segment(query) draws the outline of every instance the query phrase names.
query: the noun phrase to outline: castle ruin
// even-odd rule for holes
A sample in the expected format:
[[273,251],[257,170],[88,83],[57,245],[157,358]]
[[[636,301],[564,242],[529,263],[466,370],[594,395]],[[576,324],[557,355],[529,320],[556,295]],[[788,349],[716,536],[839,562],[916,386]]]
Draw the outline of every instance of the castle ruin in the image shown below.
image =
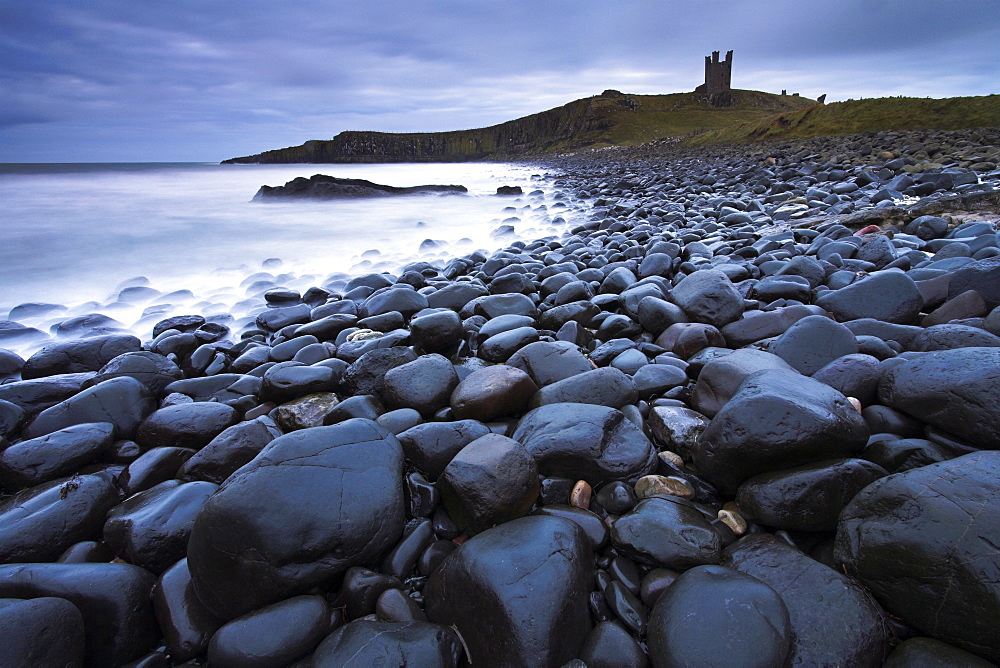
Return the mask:
[[714,51],[711,56],[705,56],[705,83],[696,88],[695,92],[706,96],[710,104],[717,107],[727,107],[732,105],[731,86],[732,56],[734,51],[730,50],[726,54],[725,59],[720,61],[720,51]]

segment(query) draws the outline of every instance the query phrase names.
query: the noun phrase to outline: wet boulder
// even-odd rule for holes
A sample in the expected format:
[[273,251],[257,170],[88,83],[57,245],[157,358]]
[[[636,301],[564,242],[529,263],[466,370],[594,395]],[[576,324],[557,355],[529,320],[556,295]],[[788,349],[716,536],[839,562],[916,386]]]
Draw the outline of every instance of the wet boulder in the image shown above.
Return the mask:
[[1000,448],[1000,422],[997,418],[1000,413],[1000,349],[991,348],[963,348],[925,353],[911,357],[887,370],[880,381],[878,393],[881,403],[900,410],[934,426],[986,448]]
[[890,646],[891,633],[885,613],[864,589],[853,580],[807,556],[784,541],[772,535],[764,533],[744,536],[725,550],[721,564],[763,581],[780,595],[788,611],[793,637],[785,665],[869,666],[873,668],[880,666]]
[[[155,647],[160,635],[150,601],[150,592],[155,582],[154,576],[144,569],[128,564],[64,564],[47,563],[43,564],[14,564],[0,565],[0,598],[26,598],[54,597],[68,600],[82,613],[85,635],[85,664],[96,666],[119,666],[140,658]],[[60,635],[69,629],[59,628]]]
[[914,324],[923,306],[923,299],[918,288],[912,279],[903,273],[894,269],[876,272],[837,290],[831,290],[823,293],[816,298],[815,304],[832,313],[839,322],[867,318],[890,323],[904,324]]
[[803,375],[811,375],[826,365],[843,356],[858,353],[858,345],[854,334],[844,325],[822,316],[808,316],[798,321],[782,334],[768,347],[768,351],[783,359]]
[[652,471],[655,464],[655,449],[644,433],[618,410],[602,406],[574,403],[555,403],[536,408],[522,417],[512,437],[522,443],[538,464],[539,472],[545,475],[587,480],[592,485],[606,481],[636,478]]
[[471,535],[495,525],[527,514],[538,496],[539,483],[536,463],[524,447],[516,441],[498,434],[488,434],[464,446],[450,462],[436,484],[445,507],[457,527]]
[[983,451],[885,477],[861,491],[843,511],[838,530],[835,554],[849,572],[866,585],[889,612],[933,637],[997,662],[1000,658],[1000,631],[992,621],[1000,612],[1000,558],[995,547],[1000,524],[1000,451]]
[[78,374],[62,374],[38,379],[17,381],[0,384],[0,400],[12,403],[23,409],[27,415],[32,416],[69,398],[84,388],[85,383],[95,376],[95,372],[85,372]]
[[205,446],[184,462],[177,473],[178,478],[185,480],[205,480],[216,483],[221,483],[239,468],[248,463],[269,443],[282,434],[271,419],[264,417],[240,422],[222,431]]
[[175,480],[169,480],[130,497],[109,512],[103,530],[104,541],[119,556],[156,574],[160,573],[185,556],[189,536],[196,517],[201,508],[218,487],[213,483],[202,481],[185,483]]
[[22,378],[26,380],[59,374],[76,373],[99,370],[106,364],[121,354],[141,351],[141,343],[137,337],[129,335],[114,334],[55,343],[40,350],[26,360],[21,371]]
[[620,554],[655,567],[678,569],[686,569],[698,565],[718,563],[721,556],[722,542],[720,535],[711,524],[711,519],[698,508],[689,502],[676,497],[655,496],[641,501],[631,510],[615,520],[610,533],[611,541]]
[[149,351],[141,351],[124,353],[112,359],[100,369],[95,377],[86,383],[88,387],[112,378],[124,376],[130,376],[141,382],[150,392],[155,397],[160,396],[165,387],[175,381],[183,378],[183,372],[174,362],[162,355]]
[[708,417],[713,417],[735,394],[745,379],[753,373],[767,369],[792,370],[791,366],[781,358],[769,352],[751,349],[740,349],[711,360],[704,364],[692,389],[691,396],[691,406]]
[[489,428],[477,420],[466,419],[449,422],[431,422],[417,425],[400,433],[398,437],[406,458],[412,465],[432,479],[436,479],[444,470],[453,457],[466,445],[490,432]]
[[638,394],[635,380],[629,375],[617,368],[608,366],[587,371],[550,384],[541,388],[532,398],[529,405],[533,407],[559,403],[594,404],[619,409],[636,401]]
[[456,668],[463,654],[462,641],[455,632],[446,626],[420,621],[401,623],[360,619],[341,627],[324,639],[311,657],[311,665],[315,668],[361,668],[367,666],[439,666],[443,668]]
[[10,666],[78,666],[83,664],[85,646],[84,633],[84,621],[79,610],[66,599],[44,596],[27,600],[12,598],[0,598],[0,645],[3,649],[3,662]]
[[118,478],[118,484],[128,497],[163,482],[175,478],[178,471],[183,464],[194,455],[196,451],[189,448],[171,447],[157,447],[143,453],[128,465]]
[[173,660],[182,662],[204,653],[213,635],[222,622],[209,612],[199,600],[194,590],[186,558],[179,561],[164,572],[157,581],[152,591],[151,596],[154,612],[168,650]]
[[569,520],[546,516],[529,516],[504,523],[475,536],[457,549],[430,576],[424,590],[427,616],[433,622],[457,627],[468,649],[470,662],[480,666],[530,665],[561,665],[577,656],[591,626],[587,597],[593,586],[592,553],[589,539],[579,526]]
[[446,310],[415,317],[409,322],[411,337],[413,344],[428,353],[444,353],[455,347],[460,341],[462,337],[462,329],[460,317],[454,311]]
[[751,576],[732,569],[714,565],[704,565],[687,570],[676,579],[657,600],[651,615],[648,628],[650,656],[653,666],[783,666],[791,644],[792,634],[788,610],[780,595],[765,583]]
[[966,668],[991,668],[995,664],[956,647],[932,638],[920,637],[915,637],[904,641],[891,653],[884,664],[884,668],[913,668],[922,667],[945,668],[952,666],[962,666]]
[[846,396],[857,398],[864,407],[873,403],[876,397],[878,386],[882,373],[882,369],[878,359],[872,355],[857,353],[842,356],[827,364],[813,374],[812,378],[834,388]]
[[330,613],[328,605],[322,597],[314,595],[302,595],[290,598],[250,612],[221,626],[212,637],[208,649],[208,660],[212,666],[239,668],[246,666],[282,666],[290,664],[305,656],[314,649],[328,632],[330,624]]
[[346,395],[356,395],[360,394],[381,395],[384,384],[384,376],[390,369],[416,360],[417,356],[409,348],[395,346],[372,350],[363,354],[346,369],[341,380],[341,387]]
[[413,408],[426,417],[447,406],[453,391],[460,382],[454,367],[446,357],[436,353],[422,356],[415,360],[393,368],[386,372],[382,394],[389,409]]
[[35,438],[68,427],[84,423],[107,422],[114,424],[119,438],[131,438],[140,422],[155,409],[155,405],[146,387],[132,377],[119,377],[102,382],[42,411],[22,432],[23,438]]
[[[368,419],[351,419],[336,425],[293,432],[271,441],[255,459],[228,479],[204,506],[195,521],[188,547],[189,567],[200,599],[220,618],[230,619],[328,580],[353,565],[377,559],[397,541],[403,529],[403,451],[395,436]],[[256,583],[252,589],[243,586],[248,580]]]
[[536,392],[537,387],[528,374],[518,368],[501,364],[497,364],[473,371],[456,386],[450,398],[451,408],[456,418],[488,421],[521,411]]
[[737,490],[736,500],[740,510],[758,523],[781,529],[805,531],[832,531],[836,529],[840,512],[857,493],[876,480],[889,474],[882,467],[862,459],[825,460],[788,469],[761,474],[744,481]]
[[27,489],[0,502],[0,563],[53,561],[68,548],[79,541],[98,538],[107,512],[119,502],[119,492],[108,475],[84,475],[54,480]]
[[743,298],[725,273],[716,269],[698,270],[688,275],[675,286],[671,293],[672,299],[693,322],[705,323],[720,328],[736,320],[742,315],[744,308]]
[[763,370],[749,376],[733,397],[714,417],[692,450],[693,459],[700,475],[725,494],[734,494],[742,481],[755,475],[832,457],[853,455],[864,447],[868,436],[868,427],[862,416],[841,393],[826,385],[792,371]]
[[591,370],[593,366],[576,345],[563,341],[538,341],[522,348],[507,361],[508,365],[518,368],[528,373],[537,386],[542,387]]
[[80,467],[93,461],[109,448],[114,440],[114,425],[107,423],[87,423],[65,428],[37,438],[18,442],[0,451],[0,486],[9,491],[16,491],[73,473]]
[[135,441],[146,450],[156,447],[184,447],[198,450],[203,447],[224,430],[239,421],[239,415],[235,409],[228,405],[215,402],[192,402],[160,408],[145,418],[136,430]]

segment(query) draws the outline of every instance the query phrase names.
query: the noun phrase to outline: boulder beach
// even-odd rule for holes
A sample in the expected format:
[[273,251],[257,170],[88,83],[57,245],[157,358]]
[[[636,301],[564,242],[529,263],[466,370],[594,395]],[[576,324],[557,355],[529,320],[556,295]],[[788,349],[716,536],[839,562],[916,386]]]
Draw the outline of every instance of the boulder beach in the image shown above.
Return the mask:
[[[672,141],[572,152],[531,163],[548,203],[587,215],[542,238],[512,241],[498,226],[493,249],[414,259],[392,272],[338,272],[307,286],[289,288],[271,274],[257,279],[246,318],[174,313],[137,336],[96,311],[51,323],[50,336],[28,353],[0,350],[0,641],[7,665],[419,666],[992,665],[1000,659],[1000,357],[1000,129],[889,131],[745,145],[692,147]],[[0,323],[0,343],[23,329],[40,307],[26,301]],[[523,206],[536,196],[510,188],[497,206]]]

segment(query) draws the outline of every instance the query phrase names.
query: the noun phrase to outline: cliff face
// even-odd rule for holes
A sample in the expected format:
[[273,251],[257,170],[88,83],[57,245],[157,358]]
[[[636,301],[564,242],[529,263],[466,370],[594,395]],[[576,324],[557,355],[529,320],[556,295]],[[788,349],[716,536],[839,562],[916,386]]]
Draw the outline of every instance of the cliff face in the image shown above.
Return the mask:
[[606,91],[601,95],[574,101],[564,106],[485,128],[435,133],[390,133],[367,131],[345,131],[329,140],[311,140],[301,145],[223,161],[227,163],[356,163],[379,162],[450,162],[510,158],[590,147],[640,143],[658,138],[683,135],[695,130],[721,127],[804,106],[812,101],[749,91],[733,91],[735,103],[728,109],[716,109],[700,96],[691,93],[656,96],[625,95],[616,91]]

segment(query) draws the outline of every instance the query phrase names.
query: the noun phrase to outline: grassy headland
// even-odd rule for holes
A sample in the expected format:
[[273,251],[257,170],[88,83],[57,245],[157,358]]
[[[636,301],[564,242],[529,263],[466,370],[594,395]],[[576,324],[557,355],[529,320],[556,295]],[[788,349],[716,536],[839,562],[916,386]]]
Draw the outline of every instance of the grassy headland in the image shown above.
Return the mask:
[[753,142],[772,139],[798,139],[822,136],[832,136],[872,131],[937,129],[948,130],[1000,126],[1000,95],[936,99],[899,97],[853,100],[822,105],[818,104],[778,114],[768,118],[717,128],[691,137],[686,143],[698,145]]
[[449,162],[522,158],[613,146],[635,146],[666,138],[683,138],[685,144],[701,145],[754,142],[771,139],[796,139],[890,130],[940,129],[945,130],[1000,126],[1000,95],[938,99],[893,97],[820,104],[807,98],[734,89],[731,107],[712,107],[701,94],[633,95],[612,91],[574,101],[560,107],[485,128],[445,132],[395,133],[368,131],[345,131],[328,140],[314,140],[295,146],[232,159],[225,163],[364,163],[387,162]]
[[609,146],[632,146],[663,138],[674,137],[766,119],[778,113],[791,111],[812,105],[814,101],[804,98],[751,91],[733,90],[733,106],[725,108],[712,107],[702,96],[694,93],[680,93],[665,95],[630,95],[612,91],[574,101],[560,107],[489,127],[447,132],[417,133],[390,133],[366,131],[345,131],[328,140],[313,140],[300,145],[224,161],[229,163],[337,163],[412,161],[462,161],[511,158]]

